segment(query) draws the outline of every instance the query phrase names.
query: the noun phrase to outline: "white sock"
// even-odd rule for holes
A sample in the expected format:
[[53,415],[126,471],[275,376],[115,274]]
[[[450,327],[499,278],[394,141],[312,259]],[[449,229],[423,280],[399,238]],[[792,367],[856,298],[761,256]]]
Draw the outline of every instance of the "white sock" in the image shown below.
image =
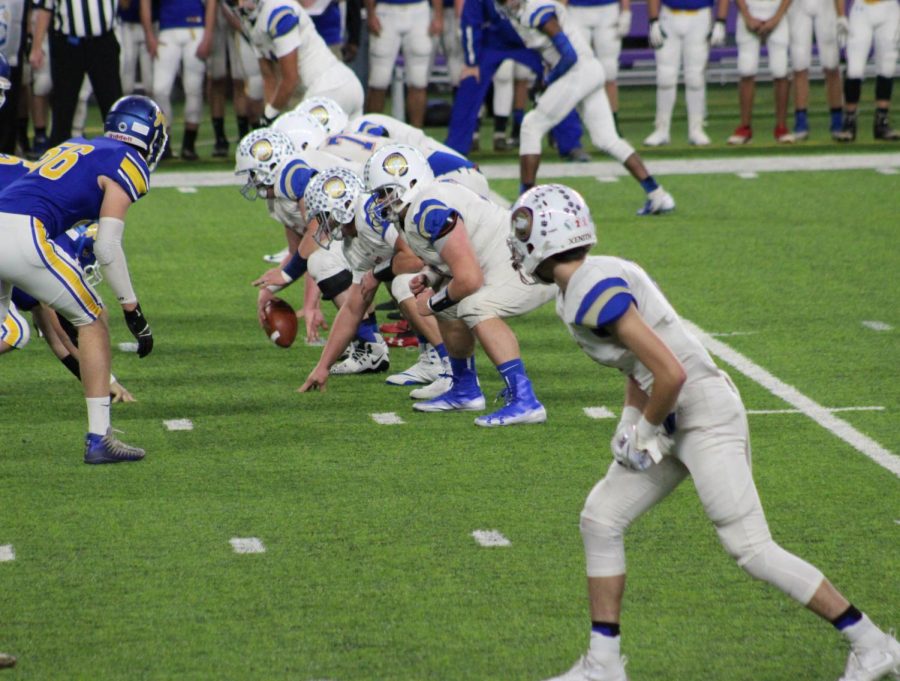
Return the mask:
[[109,397],[102,397],[100,398],[86,398],[89,426],[89,433],[101,435],[105,435],[110,426],[110,401]]
[[883,632],[869,619],[867,615],[863,614],[861,619],[856,623],[841,630],[841,633],[846,637],[853,647],[867,648],[872,647],[878,644]]
[[620,636],[610,637],[594,631],[592,631],[590,637],[590,652],[594,657],[601,658],[613,656],[618,656],[620,653]]

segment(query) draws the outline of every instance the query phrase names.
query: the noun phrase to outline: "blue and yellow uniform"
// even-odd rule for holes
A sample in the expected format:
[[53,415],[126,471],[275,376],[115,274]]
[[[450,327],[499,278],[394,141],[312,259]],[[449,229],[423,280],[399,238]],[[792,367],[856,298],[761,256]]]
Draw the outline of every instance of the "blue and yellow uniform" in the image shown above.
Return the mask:
[[53,241],[73,225],[98,219],[104,195],[97,178],[105,176],[120,186],[134,202],[149,191],[149,170],[145,161],[135,148],[119,141],[99,136],[93,139],[74,138],[48,151],[34,166],[32,170],[0,191],[0,281],[13,284],[50,305],[77,326],[93,322],[102,311],[102,303],[85,278],[75,259]]
[[16,156],[5,154],[0,154],[0,190],[1,190],[16,180],[23,176],[33,168],[35,164],[31,162]]

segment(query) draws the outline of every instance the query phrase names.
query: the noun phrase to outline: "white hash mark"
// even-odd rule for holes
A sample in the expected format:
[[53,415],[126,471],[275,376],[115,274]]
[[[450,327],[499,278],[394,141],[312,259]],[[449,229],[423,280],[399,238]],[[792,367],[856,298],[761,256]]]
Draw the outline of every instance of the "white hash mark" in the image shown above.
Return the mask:
[[511,546],[511,542],[503,534],[496,530],[473,530],[472,535],[476,542],[483,547],[506,547]]
[[15,560],[15,551],[13,545],[9,544],[10,545],[0,545],[0,562],[13,561]]
[[889,331],[893,329],[892,325],[880,321],[874,320],[861,321],[863,326],[872,330],[877,331]]
[[242,554],[264,553],[266,550],[262,542],[259,538],[251,537],[249,538],[232,538],[229,541],[235,553]]
[[608,419],[616,417],[615,413],[603,406],[598,407],[587,407],[583,408],[584,413],[590,418],[595,419]]
[[377,423],[381,425],[400,425],[406,422],[394,412],[386,412],[384,413],[375,413],[371,414],[372,419]]
[[164,420],[165,427],[170,431],[188,431],[193,430],[194,426],[192,421],[189,419],[173,419],[171,420]]

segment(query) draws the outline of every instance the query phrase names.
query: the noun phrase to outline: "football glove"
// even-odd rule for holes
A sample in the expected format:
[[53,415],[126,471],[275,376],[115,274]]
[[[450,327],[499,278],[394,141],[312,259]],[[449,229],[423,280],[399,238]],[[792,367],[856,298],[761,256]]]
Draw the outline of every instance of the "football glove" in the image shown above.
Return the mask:
[[637,438],[636,425],[632,424],[617,430],[611,444],[612,453],[616,462],[630,470],[641,472],[646,470],[655,463],[647,452],[637,448]]
[[149,325],[141,310],[140,304],[138,304],[133,311],[124,311],[125,320],[129,330],[137,341],[138,345],[137,355],[141,358],[147,356],[152,351],[153,345],[153,336]]
[[721,20],[716,20],[713,25],[709,34],[708,38],[710,46],[717,47],[724,45],[726,37],[726,28],[725,21]]
[[666,35],[659,23],[658,18],[650,21],[649,25],[648,42],[653,49],[658,49],[662,47],[665,41]]
[[630,33],[632,18],[632,14],[630,10],[622,10],[619,14],[616,27],[617,36],[620,38],[626,37]]
[[849,20],[845,15],[837,18],[836,25],[837,43],[840,48],[846,47],[849,35]]

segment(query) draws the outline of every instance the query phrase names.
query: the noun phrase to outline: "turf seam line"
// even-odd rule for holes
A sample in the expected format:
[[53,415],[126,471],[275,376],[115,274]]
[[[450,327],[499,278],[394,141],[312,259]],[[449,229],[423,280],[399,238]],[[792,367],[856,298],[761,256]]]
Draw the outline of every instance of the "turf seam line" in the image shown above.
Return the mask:
[[885,469],[900,477],[900,458],[866,435],[858,431],[854,427],[808,397],[792,386],[779,379],[762,367],[724,343],[715,339],[691,322],[683,318],[684,323],[693,334],[697,336],[708,350],[774,395],[787,402],[821,426]]

